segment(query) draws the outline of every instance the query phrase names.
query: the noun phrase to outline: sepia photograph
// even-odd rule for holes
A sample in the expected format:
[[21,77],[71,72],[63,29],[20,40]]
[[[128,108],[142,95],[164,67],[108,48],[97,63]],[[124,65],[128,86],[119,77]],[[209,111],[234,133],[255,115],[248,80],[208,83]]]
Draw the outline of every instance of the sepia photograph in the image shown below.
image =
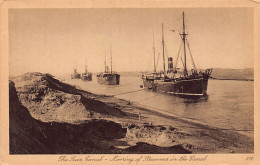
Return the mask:
[[[8,152],[9,156],[26,155],[36,156],[47,155],[57,155],[56,162],[79,161],[97,162],[104,161],[136,163],[159,161],[156,163],[182,160],[199,162],[206,161],[210,155],[223,154],[235,155],[255,153],[255,119],[254,115],[255,103],[254,43],[255,39],[254,28],[254,19],[255,15],[253,7],[164,7],[160,8],[138,7],[121,8],[117,7],[92,8],[43,8],[32,7],[28,8],[8,8],[8,53],[9,109],[4,109],[8,114]],[[153,158],[152,155],[165,154],[172,158]],[[108,159],[103,156],[116,155]],[[139,158],[130,159],[132,154]],[[248,161],[254,157],[247,157]]]

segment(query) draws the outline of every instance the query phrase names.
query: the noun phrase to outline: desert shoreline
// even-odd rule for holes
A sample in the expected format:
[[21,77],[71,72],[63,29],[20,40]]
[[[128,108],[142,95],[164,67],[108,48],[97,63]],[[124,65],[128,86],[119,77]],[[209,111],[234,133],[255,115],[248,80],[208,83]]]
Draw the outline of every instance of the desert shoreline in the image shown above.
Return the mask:
[[[146,153],[142,148],[154,146],[159,147],[162,153],[172,153],[173,149],[172,146],[178,146],[184,149],[179,152],[175,150],[178,153],[200,153],[253,153],[254,149],[253,134],[239,131],[234,131],[226,129],[222,129],[200,122],[170,114],[166,112],[160,111],[121,99],[111,96],[97,95],[62,82],[49,75],[38,73],[28,73],[27,78],[24,74],[22,77],[11,78],[18,92],[18,96],[22,103],[29,111],[33,118],[44,123],[68,123],[74,125],[79,125],[83,123],[89,123],[98,120],[111,121],[119,124],[122,128],[126,129],[126,133],[119,138],[105,139],[104,142],[105,144],[116,148],[115,153]],[[27,90],[25,86],[32,85],[36,82],[43,83],[45,92],[40,99],[44,101],[39,102],[32,99],[29,101],[25,99],[32,95],[36,91],[23,92]],[[50,96],[64,99],[60,105],[51,105],[58,100],[49,99]],[[67,103],[68,98],[75,97],[72,104]],[[50,106],[47,110],[43,107],[42,109],[37,108],[44,105]],[[70,112],[74,108],[80,109],[79,112]],[[77,113],[80,114],[72,119],[70,118]],[[21,80],[24,75],[26,80]],[[87,109],[90,113],[85,114]],[[65,92],[60,94],[59,91]],[[66,108],[65,105],[71,107]],[[36,81],[30,81],[34,79]],[[62,150],[60,153],[64,153]],[[84,110],[85,105],[86,110]]]

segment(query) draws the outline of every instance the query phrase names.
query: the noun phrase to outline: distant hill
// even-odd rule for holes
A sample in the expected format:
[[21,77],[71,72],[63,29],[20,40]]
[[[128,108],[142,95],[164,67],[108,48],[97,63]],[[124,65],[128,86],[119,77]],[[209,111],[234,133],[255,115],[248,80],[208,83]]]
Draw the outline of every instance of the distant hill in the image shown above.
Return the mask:
[[229,69],[217,68],[213,68],[213,70],[211,76],[212,78],[219,79],[227,79],[244,80],[254,80],[254,70],[253,68],[239,69]]
[[141,76],[143,72],[134,71],[132,72],[119,72],[120,75],[126,77],[141,77]]
[[[254,80],[254,69],[252,68],[240,69],[236,69],[218,68],[213,68],[213,70],[211,76],[212,78],[217,79],[224,79],[241,80]],[[132,71],[134,72],[119,72],[120,75],[126,77],[140,77],[144,72]]]

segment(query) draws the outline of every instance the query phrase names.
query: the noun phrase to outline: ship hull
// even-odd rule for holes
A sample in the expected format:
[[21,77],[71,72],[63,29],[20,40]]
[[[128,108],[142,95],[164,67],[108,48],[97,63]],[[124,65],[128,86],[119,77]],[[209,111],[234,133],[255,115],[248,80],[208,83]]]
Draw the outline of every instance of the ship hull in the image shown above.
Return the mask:
[[92,81],[92,74],[83,74],[81,77],[82,80],[87,81]]
[[71,79],[80,79],[81,77],[82,76],[78,73],[74,73],[71,75]]
[[98,76],[97,74],[97,79],[98,83],[102,84],[111,85],[119,85],[120,81],[120,75],[118,74],[99,74]]
[[158,92],[166,93],[175,95],[184,96],[203,96],[207,95],[208,77],[200,77],[202,78],[186,79],[178,80],[174,80],[174,79],[169,81],[159,80],[147,79],[143,79],[143,83],[145,88]]

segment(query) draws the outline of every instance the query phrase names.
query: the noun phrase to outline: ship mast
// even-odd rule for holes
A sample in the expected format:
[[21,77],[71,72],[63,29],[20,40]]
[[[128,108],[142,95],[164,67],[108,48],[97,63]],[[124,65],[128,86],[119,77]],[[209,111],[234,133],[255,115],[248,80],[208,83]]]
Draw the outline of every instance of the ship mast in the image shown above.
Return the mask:
[[106,64],[106,50],[105,53],[105,62],[104,60],[105,68],[105,74],[107,71],[106,67],[107,69]]
[[110,44],[110,49],[111,61],[111,75],[112,73],[112,53],[111,46]]
[[87,58],[85,58],[85,71],[87,74]]
[[184,15],[184,11],[183,13],[183,33],[181,34],[182,36],[182,38],[184,46],[184,76],[188,76],[187,72],[186,57],[186,35],[189,35],[185,33],[185,26]]
[[165,61],[164,48],[165,44],[164,43],[164,36],[163,27],[163,23],[162,25],[162,39],[163,53],[163,60],[164,74],[165,77]]
[[155,59],[155,50],[154,37],[154,32],[153,35],[153,47],[154,61],[154,74],[156,72]]

